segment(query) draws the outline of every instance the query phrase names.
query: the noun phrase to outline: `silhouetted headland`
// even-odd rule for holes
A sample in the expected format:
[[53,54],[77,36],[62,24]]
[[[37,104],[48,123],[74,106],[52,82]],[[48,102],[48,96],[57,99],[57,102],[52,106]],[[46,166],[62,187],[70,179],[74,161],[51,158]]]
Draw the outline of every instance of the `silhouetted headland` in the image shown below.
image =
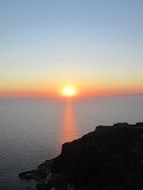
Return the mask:
[[118,123],[111,126],[100,126],[96,127],[95,131],[91,132],[79,139],[63,144],[61,154],[57,157],[53,159],[46,161],[42,164],[36,169],[28,172],[20,173],[19,176],[21,179],[25,179],[29,180],[33,179],[37,181],[37,189],[44,190],[143,190],[143,123],[136,123],[135,125],[131,125],[126,123]]

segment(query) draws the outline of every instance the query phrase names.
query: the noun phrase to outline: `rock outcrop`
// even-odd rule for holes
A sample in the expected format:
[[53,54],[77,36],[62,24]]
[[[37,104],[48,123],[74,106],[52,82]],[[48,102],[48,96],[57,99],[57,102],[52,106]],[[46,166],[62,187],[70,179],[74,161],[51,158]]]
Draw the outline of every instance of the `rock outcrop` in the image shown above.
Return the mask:
[[143,123],[138,123],[134,125],[130,125],[126,123],[118,123],[111,126],[100,126],[96,127],[95,131],[91,132],[79,139],[63,144],[61,154],[57,157],[40,165],[37,170],[33,170],[28,172],[20,173],[19,176],[22,179],[33,179],[37,181],[37,189],[42,190],[143,190]]

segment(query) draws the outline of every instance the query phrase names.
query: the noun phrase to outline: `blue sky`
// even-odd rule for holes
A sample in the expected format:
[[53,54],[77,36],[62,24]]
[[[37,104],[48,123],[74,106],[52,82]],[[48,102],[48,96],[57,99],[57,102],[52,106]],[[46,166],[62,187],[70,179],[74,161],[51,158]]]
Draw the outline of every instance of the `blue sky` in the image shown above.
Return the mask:
[[143,90],[143,56],[142,52],[143,48],[143,1],[139,0],[87,0],[30,0],[23,1],[15,0],[0,1],[0,23],[1,27],[0,34],[1,38],[0,49],[0,91],[16,91],[33,89],[38,91],[44,88],[46,92],[51,89],[55,91],[62,86],[68,84],[76,85],[83,89],[91,88],[95,90],[105,89],[114,90],[115,94],[120,92],[139,92]]

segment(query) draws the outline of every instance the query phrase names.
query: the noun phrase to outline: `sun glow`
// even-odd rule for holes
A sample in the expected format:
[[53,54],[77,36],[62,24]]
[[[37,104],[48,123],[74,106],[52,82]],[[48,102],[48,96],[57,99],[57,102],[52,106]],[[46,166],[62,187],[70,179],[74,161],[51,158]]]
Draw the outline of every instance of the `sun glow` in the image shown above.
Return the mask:
[[77,94],[77,90],[73,87],[69,86],[68,87],[64,87],[62,93],[63,95],[68,97],[75,96]]

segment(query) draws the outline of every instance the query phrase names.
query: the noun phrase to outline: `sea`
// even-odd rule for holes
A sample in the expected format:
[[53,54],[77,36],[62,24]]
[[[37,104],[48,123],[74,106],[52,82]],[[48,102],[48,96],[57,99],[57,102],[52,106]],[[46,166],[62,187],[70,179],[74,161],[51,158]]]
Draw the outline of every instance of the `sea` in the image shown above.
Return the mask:
[[72,141],[95,129],[99,125],[112,125],[118,122],[127,122],[134,125],[137,122],[143,122],[143,96],[122,96],[87,98],[77,99],[75,98],[71,99],[67,98],[63,99],[0,99],[0,190],[34,190],[36,185],[34,181],[30,181],[20,180],[17,173],[34,169],[41,163],[58,155],[61,151],[62,144],[66,142]]

